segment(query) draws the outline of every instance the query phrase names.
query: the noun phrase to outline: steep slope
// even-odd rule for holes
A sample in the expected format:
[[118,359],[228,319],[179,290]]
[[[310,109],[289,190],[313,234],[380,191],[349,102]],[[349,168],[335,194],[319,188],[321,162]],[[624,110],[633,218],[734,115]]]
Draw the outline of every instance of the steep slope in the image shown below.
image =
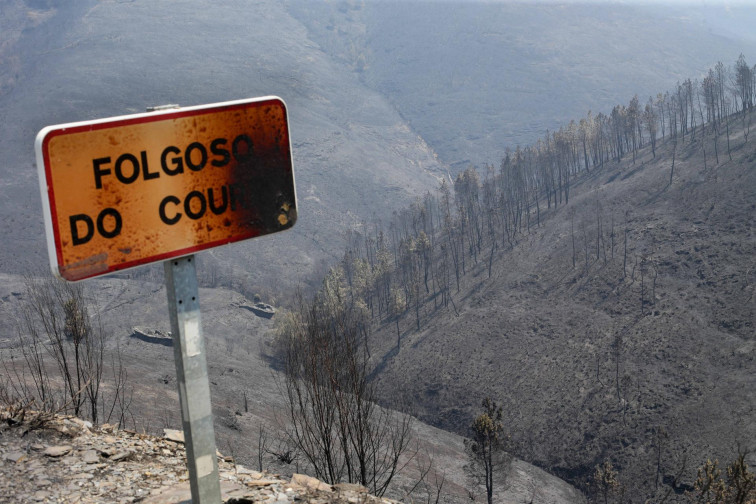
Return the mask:
[[442,160],[463,170],[469,164],[499,163],[506,147],[531,144],[548,129],[553,131],[591,110],[608,114],[614,105],[628,102],[636,92],[644,104],[651,94],[673,88],[677,81],[701,75],[721,58],[731,65],[742,51],[747,56],[756,49],[756,45],[743,26],[751,26],[756,18],[754,5],[704,7],[682,2],[669,6],[623,2],[505,2],[501,1],[327,2],[294,1],[290,11],[307,26],[314,41],[352,66],[366,84],[388,97],[413,128],[438,152]]
[[[733,160],[726,158],[724,136],[719,139],[719,164],[715,164],[711,139],[707,138],[707,167],[703,161],[700,132],[678,145],[673,181],[669,187],[672,142],[666,142],[653,160],[648,150],[633,164],[629,158],[593,171],[575,186],[568,205],[544,219],[543,227],[530,230],[513,249],[497,256],[491,279],[482,261],[469,271],[451,309],[433,311],[432,302],[423,308],[422,330],[416,332],[414,312],[401,321],[402,345],[397,353],[395,324],[389,322],[374,338],[381,347],[377,378],[385,390],[405,393],[418,406],[422,420],[463,434],[486,395],[501,402],[521,456],[575,483],[586,482],[596,464],[611,459],[620,470],[621,480],[639,496],[652,496],[658,483],[663,492],[681,470],[683,483],[692,484],[696,467],[709,457],[730,461],[737,447],[748,448],[756,437],[753,406],[756,402],[756,343],[754,339],[756,248],[754,225],[756,193],[756,143],[743,141],[740,117],[731,123]],[[602,231],[597,258],[599,217]]]
[[[275,320],[258,317],[243,306],[251,303],[240,294],[221,288],[200,290],[203,328],[206,345],[217,450],[256,470],[261,456],[264,469],[289,476],[307,470],[303,461],[284,464],[274,455],[287,449],[280,430],[286,427],[286,417],[280,384],[280,373],[269,366]],[[143,338],[134,329],[136,325],[147,332],[158,331],[164,335],[170,331],[165,290],[163,285],[140,281],[110,278],[86,282],[90,312],[94,319],[103,323],[111,336],[108,343],[102,394],[103,404],[110,404],[113,398],[112,360],[115,343],[119,344],[127,381],[124,392],[130,404],[126,418],[126,427],[134,431],[161,435],[164,428],[181,429],[181,416],[173,360],[173,347],[163,338]],[[433,459],[432,469],[439,481],[445,478],[442,503],[465,502],[468,485],[464,468],[467,461],[462,437],[417,421],[413,424],[413,436],[419,446],[419,458],[398,475],[390,492],[392,498],[403,499],[418,481],[420,466]],[[515,460],[509,470],[509,489],[501,495],[508,502],[521,502],[535,495],[554,503],[577,504],[586,502],[581,493],[567,483],[521,460]],[[15,356],[16,364],[22,360],[14,321],[25,299],[25,290],[21,278],[0,273],[0,398],[10,376],[11,356]],[[29,459],[23,464],[7,467],[7,474],[17,478],[26,478]],[[106,479],[112,482],[111,467],[118,473],[118,466],[111,466],[97,475],[97,481],[108,487]],[[0,443],[0,457],[18,451]],[[31,487],[15,482],[10,478],[18,495]],[[117,407],[114,416],[104,418],[105,422],[116,423],[120,412]],[[257,452],[263,435],[269,452]],[[52,466],[46,479],[53,480],[58,474]],[[413,494],[412,499],[425,499],[421,491]],[[84,494],[97,491],[96,486],[88,487]],[[66,492],[56,486],[48,490]],[[89,448],[78,447],[75,451],[82,452]]]
[[300,204],[299,223],[290,234],[207,253],[205,261],[217,268],[225,283],[245,284],[252,290],[276,286],[282,290],[302,283],[321,261],[331,260],[343,233],[365,220],[386,215],[390,209],[435,186],[443,171],[430,149],[417,137],[384,98],[363,86],[342,64],[335,62],[307,37],[307,31],[283,9],[279,2],[269,0],[258,2],[228,2],[208,8],[203,2],[76,2],[45,10],[20,1],[4,2],[3,19],[11,19],[17,28],[3,33],[0,97],[0,181],[0,232],[6,237],[0,250],[0,270],[18,272],[45,263],[44,238],[32,146],[37,131],[45,125],[140,112],[147,106],[171,103],[190,105],[272,94],[281,95],[289,107],[295,166]]

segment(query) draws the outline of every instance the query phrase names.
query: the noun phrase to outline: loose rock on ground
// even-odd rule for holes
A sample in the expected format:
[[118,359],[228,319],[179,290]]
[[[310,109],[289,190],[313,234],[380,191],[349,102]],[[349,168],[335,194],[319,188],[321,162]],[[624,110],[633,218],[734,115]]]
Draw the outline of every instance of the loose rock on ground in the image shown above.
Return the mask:
[[[29,503],[123,503],[168,504],[189,503],[191,499],[183,437],[170,430],[164,438],[119,429],[115,426],[106,424],[98,426],[71,416],[57,416],[28,412],[21,416],[15,411],[0,407],[0,502]],[[369,496],[365,488],[358,485],[330,485],[309,476],[296,474],[290,479],[267,473],[262,473],[234,464],[233,460],[218,453],[218,460],[223,502],[230,504],[258,503],[285,504],[296,501],[316,504],[343,503],[389,504],[396,501]]]

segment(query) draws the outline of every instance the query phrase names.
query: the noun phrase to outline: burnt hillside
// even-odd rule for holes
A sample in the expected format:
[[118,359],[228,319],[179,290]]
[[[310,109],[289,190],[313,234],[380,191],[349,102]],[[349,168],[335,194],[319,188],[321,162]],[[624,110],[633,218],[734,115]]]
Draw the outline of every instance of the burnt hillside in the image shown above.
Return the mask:
[[[397,350],[396,320],[385,319],[372,340],[382,349],[376,358],[376,378],[388,393],[405,392],[426,422],[463,434],[485,396],[502,401],[519,455],[575,483],[584,484],[596,464],[608,459],[615,463],[625,484],[650,496],[681,471],[684,482],[692,483],[696,467],[707,458],[731,459],[738,445],[745,449],[756,437],[753,406],[756,402],[756,343],[753,324],[756,319],[756,241],[753,227],[756,214],[756,146],[752,138],[746,141],[747,123],[740,115],[730,118],[732,162],[723,151],[724,137],[719,137],[719,164],[715,162],[710,134],[703,145],[701,132],[677,143],[674,174],[670,185],[673,140],[657,144],[655,159],[649,146],[639,151],[634,162],[630,155],[583,174],[573,183],[569,203],[556,210],[542,209],[541,222],[518,236],[511,247],[495,250],[489,271],[488,252],[476,262],[471,258],[458,290],[452,285],[449,305],[430,299],[400,317],[401,345]],[[705,166],[702,145],[709,153]]]

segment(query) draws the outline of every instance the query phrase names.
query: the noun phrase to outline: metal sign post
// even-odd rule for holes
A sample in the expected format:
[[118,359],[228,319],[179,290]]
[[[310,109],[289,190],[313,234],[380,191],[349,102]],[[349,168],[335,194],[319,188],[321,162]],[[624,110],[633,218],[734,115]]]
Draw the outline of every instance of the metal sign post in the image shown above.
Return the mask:
[[267,97],[182,108],[172,105],[152,108],[148,113],[45,127],[37,135],[35,146],[51,270],[66,281],[78,281],[158,261],[164,262],[164,266],[192,500],[196,504],[217,504],[221,502],[208,374],[201,323],[194,253],[212,248],[292,228],[298,217],[286,104],[279,97]]
[[208,374],[202,330],[194,255],[165,261],[164,265],[169,311],[170,315],[179,393],[192,499],[194,504],[221,503],[221,498],[211,404]]

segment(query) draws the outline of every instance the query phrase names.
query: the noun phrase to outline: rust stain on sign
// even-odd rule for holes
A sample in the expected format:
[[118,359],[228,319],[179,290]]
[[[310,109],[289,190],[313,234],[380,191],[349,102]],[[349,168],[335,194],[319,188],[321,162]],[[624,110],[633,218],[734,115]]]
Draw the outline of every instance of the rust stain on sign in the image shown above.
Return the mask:
[[297,212],[286,105],[278,97],[182,109],[156,114],[145,114],[45,128],[37,136],[37,153],[46,219],[51,262],[57,274],[68,280],[78,280],[287,229],[295,224]]

